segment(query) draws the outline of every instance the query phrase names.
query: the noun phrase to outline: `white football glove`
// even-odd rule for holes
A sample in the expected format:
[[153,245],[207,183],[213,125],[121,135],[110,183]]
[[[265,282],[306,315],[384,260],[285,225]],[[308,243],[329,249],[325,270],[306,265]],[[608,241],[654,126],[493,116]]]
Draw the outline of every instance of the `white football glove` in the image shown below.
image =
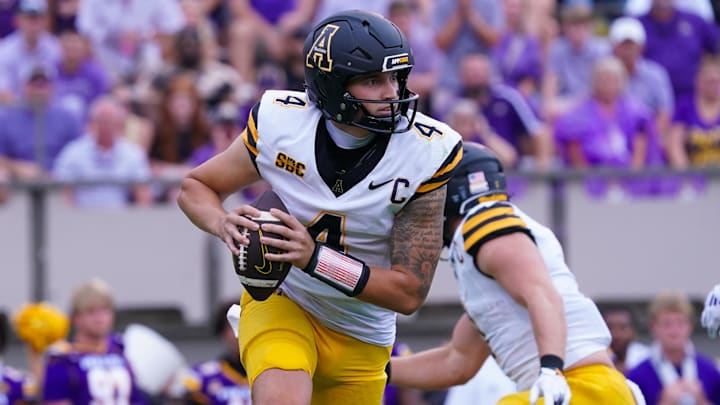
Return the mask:
[[702,326],[707,329],[708,335],[712,338],[717,338],[720,328],[720,284],[718,284],[708,293],[701,319]]
[[530,403],[535,404],[542,394],[545,405],[569,405],[571,394],[570,389],[564,376],[559,370],[544,367],[540,369],[540,375],[531,387],[530,394]]

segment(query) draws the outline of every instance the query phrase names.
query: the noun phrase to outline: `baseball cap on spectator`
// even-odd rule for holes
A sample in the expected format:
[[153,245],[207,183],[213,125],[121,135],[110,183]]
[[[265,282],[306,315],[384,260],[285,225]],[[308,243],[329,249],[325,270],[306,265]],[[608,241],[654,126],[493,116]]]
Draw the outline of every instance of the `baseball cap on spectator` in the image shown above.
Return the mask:
[[609,34],[608,36],[610,41],[613,45],[621,43],[625,41],[631,41],[640,45],[644,45],[646,38],[644,27],[637,19],[630,17],[620,17],[613,22],[609,30]]
[[48,8],[46,0],[21,0],[19,6],[19,12],[21,13],[35,15],[45,14],[47,12]]

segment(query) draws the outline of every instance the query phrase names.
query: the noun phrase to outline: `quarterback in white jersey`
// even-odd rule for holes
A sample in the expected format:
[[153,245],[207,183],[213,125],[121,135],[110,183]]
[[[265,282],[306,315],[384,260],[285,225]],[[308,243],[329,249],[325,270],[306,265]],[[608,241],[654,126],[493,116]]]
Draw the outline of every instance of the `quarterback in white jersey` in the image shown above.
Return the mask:
[[450,249],[450,258],[458,284],[465,313],[456,325],[451,341],[444,346],[402,358],[393,358],[391,383],[399,385],[430,389],[462,384],[474,375],[488,356],[493,355],[504,372],[524,391],[504,397],[498,403],[503,405],[535,403],[539,398],[544,398],[545,404],[564,405],[570,403],[583,405],[606,403],[631,405],[635,401],[624,377],[613,366],[608,353],[610,334],[595,304],[581,293],[574,277],[566,265],[560,243],[550,229],[536,222],[508,201],[503,170],[497,158],[485,147],[466,143],[463,159],[448,184],[444,238]]
[[236,243],[247,245],[249,240],[238,231],[239,225],[254,230],[259,226],[245,216],[256,217],[260,212],[248,204],[226,212],[221,203],[224,196],[262,179],[271,185],[289,211],[270,210],[285,225],[263,224],[262,230],[286,239],[261,238],[262,243],[286,253],[266,253],[266,259],[293,263],[281,287],[265,301],[254,300],[247,294],[242,295],[239,334],[240,356],[248,374],[254,404],[380,404],[387,377],[385,373],[395,335],[396,312],[411,314],[425,301],[442,248],[442,226],[445,186],[462,156],[461,136],[445,124],[416,112],[417,96],[407,89],[407,80],[414,60],[406,39],[396,26],[377,14],[351,10],[328,18],[313,29],[305,43],[307,92],[267,91],[251,111],[245,131],[227,150],[192,171],[183,182],[178,203],[196,226],[221,238],[235,255],[239,253]]

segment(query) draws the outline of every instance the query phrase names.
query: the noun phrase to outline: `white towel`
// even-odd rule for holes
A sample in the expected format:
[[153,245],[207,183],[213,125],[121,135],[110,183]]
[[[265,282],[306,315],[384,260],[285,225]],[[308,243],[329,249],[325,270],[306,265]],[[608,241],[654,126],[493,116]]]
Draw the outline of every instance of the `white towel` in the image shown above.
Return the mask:
[[241,307],[237,304],[233,304],[228,310],[226,316],[229,323],[232,328],[234,333],[237,338],[238,336],[238,331],[241,311]]

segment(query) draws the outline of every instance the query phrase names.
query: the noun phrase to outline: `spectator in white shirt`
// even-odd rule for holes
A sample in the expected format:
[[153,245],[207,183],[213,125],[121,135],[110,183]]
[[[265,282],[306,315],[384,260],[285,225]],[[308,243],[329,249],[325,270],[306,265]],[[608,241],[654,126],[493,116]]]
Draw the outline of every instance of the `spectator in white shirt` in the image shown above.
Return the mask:
[[[710,0],[674,0],[675,6],[680,10],[698,15],[705,20],[710,23],[714,22],[713,9]],[[631,16],[641,16],[646,14],[650,11],[652,0],[627,0],[625,4],[625,14]]]
[[[94,102],[91,108],[87,134],[65,146],[58,157],[54,170],[55,178],[64,181],[146,181],[150,176],[149,160],[142,148],[124,138],[123,131],[126,111],[118,101],[108,96],[104,96]],[[72,204],[79,207],[106,208],[124,207],[133,202],[139,205],[148,205],[153,201],[148,185],[123,186],[125,185],[109,185],[80,186],[67,189],[67,196]]]
[[160,68],[162,64],[162,50],[169,45],[171,36],[185,26],[185,19],[178,0],[83,0],[80,4],[77,19],[77,28],[90,39],[99,58],[108,69],[116,76],[123,77],[152,72]]

